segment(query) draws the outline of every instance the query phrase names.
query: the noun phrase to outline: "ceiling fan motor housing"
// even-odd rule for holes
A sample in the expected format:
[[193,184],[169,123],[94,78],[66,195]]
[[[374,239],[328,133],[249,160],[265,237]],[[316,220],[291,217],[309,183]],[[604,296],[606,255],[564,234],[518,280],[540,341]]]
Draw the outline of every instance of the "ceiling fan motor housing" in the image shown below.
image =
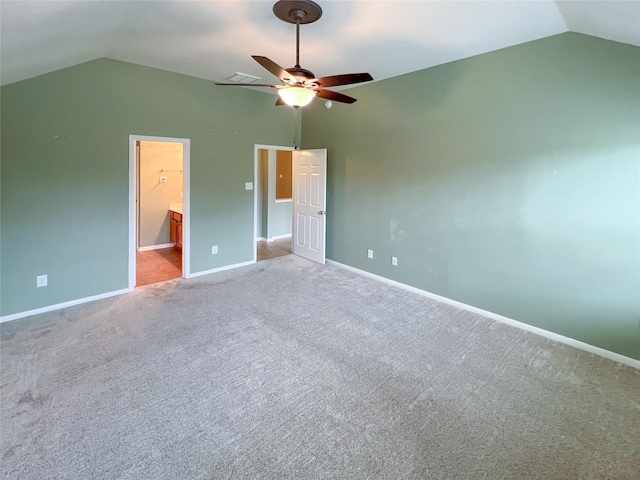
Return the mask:
[[289,73],[298,79],[303,82],[306,80],[314,79],[315,75],[310,71],[301,67],[297,64],[295,67],[284,69]]

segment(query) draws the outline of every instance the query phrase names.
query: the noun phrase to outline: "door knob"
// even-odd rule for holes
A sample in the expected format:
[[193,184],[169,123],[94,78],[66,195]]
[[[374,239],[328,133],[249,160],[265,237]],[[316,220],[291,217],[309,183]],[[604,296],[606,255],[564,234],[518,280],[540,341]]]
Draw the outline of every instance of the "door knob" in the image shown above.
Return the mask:
[[324,211],[320,211],[319,210],[318,215],[324,215],[327,213]]

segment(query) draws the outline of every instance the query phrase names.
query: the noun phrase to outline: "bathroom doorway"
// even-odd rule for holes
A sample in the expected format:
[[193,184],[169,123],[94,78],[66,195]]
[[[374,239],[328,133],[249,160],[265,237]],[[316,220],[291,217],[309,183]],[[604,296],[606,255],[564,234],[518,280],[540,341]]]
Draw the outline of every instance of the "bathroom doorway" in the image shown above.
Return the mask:
[[133,223],[130,235],[130,265],[129,278],[130,288],[142,286],[187,276],[188,254],[188,163],[189,140],[158,137],[143,137],[131,136],[130,140],[133,151]]

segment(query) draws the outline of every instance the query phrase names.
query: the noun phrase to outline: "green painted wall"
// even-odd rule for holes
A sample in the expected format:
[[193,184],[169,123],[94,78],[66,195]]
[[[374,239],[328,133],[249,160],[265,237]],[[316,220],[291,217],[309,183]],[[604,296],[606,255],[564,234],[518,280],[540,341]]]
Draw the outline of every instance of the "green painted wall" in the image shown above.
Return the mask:
[[[327,257],[431,292],[640,360],[640,48],[568,33],[348,90],[359,101],[351,106],[336,104],[328,111],[321,101],[306,109],[303,121],[303,148],[328,148]],[[375,259],[366,259],[367,247],[375,251]],[[391,267],[391,256],[398,256],[399,266]]]
[[[1,316],[127,288],[128,268],[129,134],[186,138],[191,140],[191,273],[253,260],[253,191],[244,190],[245,181],[254,181],[254,144],[290,145],[294,127],[291,109],[273,107],[274,96],[245,89],[217,87],[209,81],[106,59],[102,59],[1,87],[1,182]],[[36,275],[49,275],[49,287],[36,289]],[[219,254],[211,255],[211,245],[219,245]]]

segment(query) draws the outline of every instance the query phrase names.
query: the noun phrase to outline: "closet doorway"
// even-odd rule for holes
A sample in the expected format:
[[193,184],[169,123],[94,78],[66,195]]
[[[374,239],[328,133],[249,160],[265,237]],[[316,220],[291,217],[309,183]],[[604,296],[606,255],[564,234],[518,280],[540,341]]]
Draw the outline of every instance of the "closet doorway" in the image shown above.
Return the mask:
[[293,221],[292,204],[292,155],[295,148],[289,147],[284,147],[256,145],[255,152],[255,168],[254,175],[255,183],[254,198],[255,238],[254,261],[260,261],[285,255],[292,254],[292,227]]
[[130,184],[133,191],[130,218],[130,240],[129,287],[142,286],[188,276],[189,198],[188,192],[189,182],[189,141],[184,139],[153,137],[130,136],[130,148],[133,154]]

